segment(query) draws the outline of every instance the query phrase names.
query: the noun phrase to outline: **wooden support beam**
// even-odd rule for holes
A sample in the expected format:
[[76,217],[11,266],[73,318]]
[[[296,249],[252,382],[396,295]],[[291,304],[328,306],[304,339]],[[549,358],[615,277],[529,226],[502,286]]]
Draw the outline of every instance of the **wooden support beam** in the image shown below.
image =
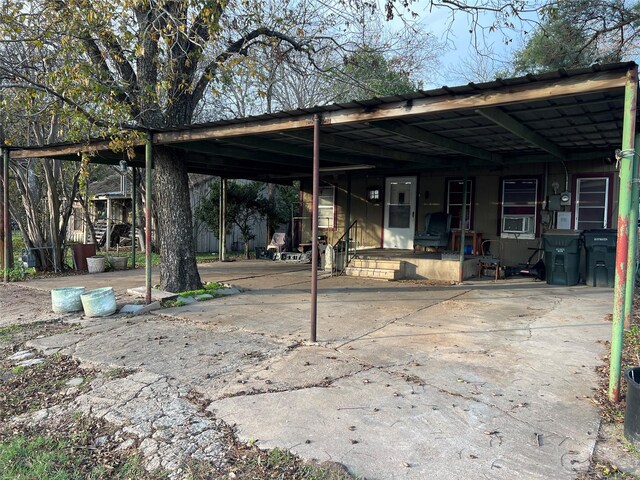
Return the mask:
[[437,146],[473,157],[499,164],[505,163],[501,154],[495,153],[455,140],[435,134],[413,126],[404,124],[396,120],[371,123],[371,125],[382,130],[424,143]]
[[[401,118],[440,112],[491,107],[521,102],[555,98],[564,96],[610,90],[624,87],[626,79],[626,71],[616,70],[611,71],[572,76],[573,77],[528,83],[514,86],[483,90],[471,94],[447,95],[428,97],[381,104],[376,107],[360,107],[323,112],[323,125],[335,125]],[[156,142],[163,144],[203,139],[222,138],[254,134],[270,133],[304,129],[310,129],[313,125],[313,113],[302,116],[279,118],[233,124],[203,127],[179,131],[161,132],[157,134]]]
[[477,113],[514,134],[534,145],[550,153],[556,157],[564,160],[567,156],[566,152],[560,147],[518,121],[498,108],[491,108],[487,109],[480,109],[476,110]]

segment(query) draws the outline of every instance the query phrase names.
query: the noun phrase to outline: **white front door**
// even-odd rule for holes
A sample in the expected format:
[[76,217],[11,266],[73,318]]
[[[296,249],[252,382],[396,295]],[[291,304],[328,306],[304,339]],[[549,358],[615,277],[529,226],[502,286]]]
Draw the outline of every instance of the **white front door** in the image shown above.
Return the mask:
[[386,179],[383,243],[383,248],[406,249],[412,249],[415,230],[416,186],[416,177],[391,177]]

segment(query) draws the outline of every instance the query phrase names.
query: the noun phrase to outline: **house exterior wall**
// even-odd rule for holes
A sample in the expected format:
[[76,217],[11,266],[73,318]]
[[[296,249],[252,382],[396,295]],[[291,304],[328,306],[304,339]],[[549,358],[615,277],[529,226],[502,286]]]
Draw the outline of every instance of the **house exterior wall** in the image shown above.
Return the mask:
[[[473,230],[481,233],[483,240],[491,240],[490,247],[492,255],[499,255],[506,265],[524,263],[533,252],[530,248],[542,247],[542,233],[549,228],[542,213],[542,205],[546,195],[553,193],[553,184],[558,183],[558,192],[565,192],[565,170],[561,161],[544,164],[522,164],[477,168],[469,168],[468,177],[474,181],[473,201],[474,205]],[[503,178],[522,178],[529,177],[538,179],[539,188],[535,239],[514,238],[501,238],[501,192]],[[351,173],[351,221],[358,220],[359,231],[357,240],[359,247],[381,248],[382,244],[384,190],[378,203],[367,201],[367,188],[375,186],[384,187],[386,177]],[[462,171],[434,171],[417,173],[416,232],[425,229],[425,214],[446,211],[447,179],[462,179]],[[572,194],[571,207],[562,207],[565,211],[570,211],[573,219],[576,197],[575,178],[584,175],[600,175],[609,177],[609,228],[616,228],[619,184],[616,167],[603,161],[576,162],[566,163],[568,178],[568,189]],[[320,229],[320,235],[326,234],[328,243],[334,243],[344,234],[346,221],[348,180],[346,175],[322,177],[322,185],[332,184],[336,187],[335,207],[336,213],[336,223],[334,229]],[[311,238],[311,224],[309,207],[311,203],[311,182],[304,182],[302,186],[305,210],[302,234],[306,242]]]

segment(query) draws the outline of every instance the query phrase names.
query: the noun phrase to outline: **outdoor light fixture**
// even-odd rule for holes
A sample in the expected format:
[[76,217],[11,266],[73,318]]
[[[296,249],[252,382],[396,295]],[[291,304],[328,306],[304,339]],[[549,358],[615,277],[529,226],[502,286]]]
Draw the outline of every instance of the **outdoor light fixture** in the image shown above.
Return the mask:
[[119,164],[119,168],[120,172],[126,172],[127,168],[128,165],[126,160],[122,159],[124,160],[120,160]]
[[372,186],[367,189],[367,200],[373,203],[377,203],[380,202],[381,198],[381,187],[379,186]]

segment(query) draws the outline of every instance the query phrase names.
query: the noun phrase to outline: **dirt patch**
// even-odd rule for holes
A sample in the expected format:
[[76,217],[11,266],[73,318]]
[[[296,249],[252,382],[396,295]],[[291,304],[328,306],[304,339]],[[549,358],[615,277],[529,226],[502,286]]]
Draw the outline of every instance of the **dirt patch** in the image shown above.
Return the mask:
[[51,311],[51,300],[50,293],[45,291],[30,288],[24,285],[6,284],[0,284],[0,310],[2,314],[0,317],[0,327],[11,325],[21,325],[36,322],[59,320],[62,316]]
[[[601,427],[596,448],[588,474],[579,478],[579,480],[606,479],[612,478],[619,479],[636,479],[640,468],[636,467],[633,474],[623,473],[626,465],[640,465],[640,452],[626,441],[622,433],[622,427],[626,405],[626,382],[623,377],[621,384],[620,402],[615,403],[608,400],[608,389],[610,362],[610,357],[608,353],[603,359],[603,364],[596,368],[600,378],[594,401],[599,405],[603,423]],[[640,295],[636,295],[634,299],[632,322],[632,326],[624,335],[621,368],[622,373],[628,368],[640,364]],[[606,341],[603,346],[610,352],[610,341]],[[612,316],[607,314],[605,321],[612,322]]]

